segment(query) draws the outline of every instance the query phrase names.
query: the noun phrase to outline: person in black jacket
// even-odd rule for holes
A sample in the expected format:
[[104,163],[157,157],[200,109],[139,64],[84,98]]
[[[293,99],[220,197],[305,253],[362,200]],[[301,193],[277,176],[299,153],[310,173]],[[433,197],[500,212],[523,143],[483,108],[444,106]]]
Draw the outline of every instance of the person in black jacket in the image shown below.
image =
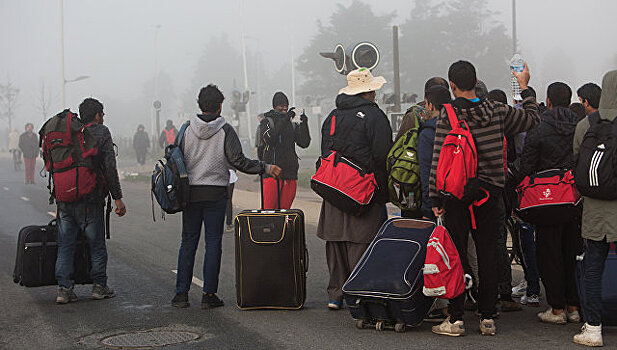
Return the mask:
[[126,214],[126,207],[122,200],[122,193],[116,165],[114,145],[109,129],[103,125],[104,119],[103,105],[97,100],[92,98],[87,98],[80,104],[79,109],[80,118],[85,125],[89,125],[88,129],[97,140],[98,154],[95,160],[95,164],[100,170],[105,182],[97,184],[98,190],[76,202],[57,202],[58,231],[58,255],[56,263],[56,277],[59,287],[56,302],[62,304],[76,301],[77,297],[74,292],[72,280],[75,244],[78,234],[83,231],[89,242],[92,266],[89,274],[93,280],[92,299],[98,300],[115,297],[115,293],[107,284],[107,275],[106,270],[108,258],[105,241],[105,216],[104,203],[107,196],[108,190],[115,202],[117,215],[122,216]]
[[145,131],[145,128],[143,124],[140,124],[137,129],[137,131],[134,135],[133,140],[133,147],[136,153],[137,162],[141,165],[145,165],[146,156],[148,149],[150,146],[150,141],[148,135]]
[[[295,148],[296,143],[300,148],[307,148],[311,140],[308,125],[308,119],[304,112],[297,118],[294,109],[288,110],[289,104],[288,100],[284,93],[278,91],[273,98],[273,109],[265,114],[260,124],[260,134],[263,141],[258,150],[259,159],[268,163],[276,165],[284,169],[279,180],[275,179],[268,175],[263,179],[264,199],[264,209],[290,209],[296,194],[299,163]],[[280,201],[278,197],[277,183],[280,190]]]
[[355,216],[344,212],[325,200],[322,203],[317,232],[317,236],[326,241],[326,254],[330,277],[327,289],[329,298],[328,309],[339,310],[342,304],[342,286],[383,223],[386,218],[385,204],[389,199],[387,187],[386,159],[392,144],[392,131],[387,117],[375,102],[376,92],[385,82],[384,77],[373,77],[368,69],[362,68],[350,72],[347,77],[348,86],[340,90],[339,94],[336,98],[336,109],[331,112],[322,125],[321,157],[326,157],[333,151],[337,151],[367,172],[374,174],[379,187],[374,194],[370,207],[367,212],[360,216]]
[[[568,322],[580,322],[580,317],[578,311],[580,304],[575,279],[576,256],[581,252],[583,246],[580,229],[580,217],[576,218],[558,217],[553,225],[536,225],[537,260],[541,278],[546,290],[547,302],[551,307],[545,312],[537,314],[541,322],[560,324]],[[572,93],[569,86],[561,82],[556,82],[549,85],[547,92],[547,103],[548,110],[543,113],[541,122],[538,127],[528,133],[518,167],[519,177],[527,176],[539,171],[551,169],[572,169],[573,165],[572,150],[573,140],[578,118],[568,107],[570,103]]]

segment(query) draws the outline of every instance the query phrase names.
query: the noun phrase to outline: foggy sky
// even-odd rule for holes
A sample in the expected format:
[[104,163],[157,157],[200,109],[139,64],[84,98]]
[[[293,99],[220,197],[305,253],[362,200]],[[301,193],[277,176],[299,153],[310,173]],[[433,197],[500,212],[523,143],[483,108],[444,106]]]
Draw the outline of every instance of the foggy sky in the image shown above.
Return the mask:
[[[64,0],[66,78],[71,79],[81,75],[90,75],[91,79],[67,84],[66,95],[67,105],[76,111],[79,103],[86,96],[106,96],[128,103],[137,98],[143,98],[144,83],[154,77],[154,43],[155,25],[160,25],[157,55],[159,69],[171,76],[176,94],[180,95],[187,89],[197,61],[210,37],[226,33],[231,43],[240,51],[240,1],[182,0],[173,1],[121,0]],[[600,82],[604,71],[617,68],[617,49],[615,45],[617,1],[611,0],[574,1],[570,0],[518,0],[518,41],[523,57],[529,61],[532,77],[530,85],[534,86],[543,101],[545,88],[551,81],[562,80],[575,90],[586,81]],[[59,2],[55,0],[0,0],[0,81],[5,82],[7,75],[20,89],[16,124],[20,130],[25,121],[33,121],[38,129],[43,118],[34,106],[42,82],[51,87],[54,98],[51,109],[55,114],[60,108],[59,27]],[[327,23],[338,2],[348,6],[352,0],[324,0],[302,1],[270,0],[253,1],[245,0],[245,27],[248,51],[261,53],[267,70],[266,74],[272,74],[291,60],[290,41],[294,42],[294,53],[297,58],[316,31],[316,20]],[[412,8],[412,1],[381,0],[369,2],[377,15],[397,11],[396,24],[404,22]],[[489,0],[489,9],[501,12],[497,17],[511,30],[511,0]],[[130,123],[130,129],[122,130],[122,124],[110,123],[117,129],[113,132],[128,134],[133,132],[134,123]],[[229,67],[240,77],[242,67]],[[447,67],[439,67],[441,75],[446,76]],[[279,88],[290,94],[290,84]],[[148,120],[149,115],[127,117]],[[107,114],[108,121],[115,116]]]

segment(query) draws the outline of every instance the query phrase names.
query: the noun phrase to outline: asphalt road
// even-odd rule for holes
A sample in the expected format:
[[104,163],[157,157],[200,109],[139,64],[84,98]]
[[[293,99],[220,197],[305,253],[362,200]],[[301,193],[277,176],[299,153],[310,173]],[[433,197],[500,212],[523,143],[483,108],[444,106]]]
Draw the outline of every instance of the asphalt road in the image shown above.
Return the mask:
[[[391,331],[357,330],[347,310],[333,312],[326,309],[327,269],[323,242],[314,235],[320,201],[306,189],[299,192],[295,207],[303,209],[307,217],[307,244],[311,255],[305,309],[298,311],[240,311],[235,306],[233,234],[225,233],[223,247],[223,259],[220,277],[219,295],[226,303],[226,307],[210,310],[200,310],[200,288],[194,284],[190,294],[191,308],[178,310],[169,305],[174,293],[176,262],[180,239],[180,215],[169,215],[162,221],[157,209],[157,221],[153,223],[148,182],[122,182],[128,213],[126,217],[112,219],[112,239],[107,241],[109,256],[108,274],[110,284],[118,294],[116,298],[100,301],[89,300],[91,286],[76,286],[79,302],[66,305],[55,305],[56,287],[24,288],[12,282],[17,234],[21,227],[33,224],[43,224],[50,220],[55,207],[49,205],[45,180],[37,177],[37,185],[23,185],[23,174],[13,171],[9,159],[3,155],[0,159],[0,321],[0,349],[82,349],[102,347],[101,339],[115,334],[159,328],[176,331],[187,330],[201,335],[197,341],[166,347],[172,349],[330,349],[489,348],[579,348],[570,341],[580,325],[552,326],[539,323],[534,315],[542,309],[525,307],[524,311],[502,315],[497,322],[498,336],[484,338],[478,334],[478,319],[471,312],[465,316],[467,337],[455,338],[433,335],[428,322],[401,335]],[[258,207],[258,184],[249,177],[242,176],[235,197],[236,210]],[[617,329],[606,329],[605,344],[617,347]],[[203,259],[203,243],[200,244],[195,278],[199,278]]]

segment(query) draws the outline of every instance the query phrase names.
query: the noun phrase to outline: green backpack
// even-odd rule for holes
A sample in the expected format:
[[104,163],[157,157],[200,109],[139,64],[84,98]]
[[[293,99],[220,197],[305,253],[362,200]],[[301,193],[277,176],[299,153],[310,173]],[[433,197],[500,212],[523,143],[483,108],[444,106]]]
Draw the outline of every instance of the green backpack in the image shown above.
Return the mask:
[[414,123],[412,127],[403,134],[393,145],[387,157],[388,187],[390,201],[401,209],[407,216],[422,216],[421,208],[422,202],[422,196],[420,178],[420,167],[417,155],[417,149],[420,124],[420,119],[417,112],[411,111],[407,114],[413,119]]

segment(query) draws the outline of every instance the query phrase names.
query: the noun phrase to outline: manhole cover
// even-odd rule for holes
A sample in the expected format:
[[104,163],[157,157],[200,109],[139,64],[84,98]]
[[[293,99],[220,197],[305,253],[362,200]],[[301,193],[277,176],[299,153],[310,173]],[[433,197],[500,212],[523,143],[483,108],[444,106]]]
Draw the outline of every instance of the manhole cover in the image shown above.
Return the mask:
[[119,334],[107,337],[101,340],[101,342],[105,347],[112,348],[129,348],[160,347],[164,346],[184,343],[196,340],[201,336],[197,333],[185,331],[165,330],[152,330],[150,331],[144,331]]

